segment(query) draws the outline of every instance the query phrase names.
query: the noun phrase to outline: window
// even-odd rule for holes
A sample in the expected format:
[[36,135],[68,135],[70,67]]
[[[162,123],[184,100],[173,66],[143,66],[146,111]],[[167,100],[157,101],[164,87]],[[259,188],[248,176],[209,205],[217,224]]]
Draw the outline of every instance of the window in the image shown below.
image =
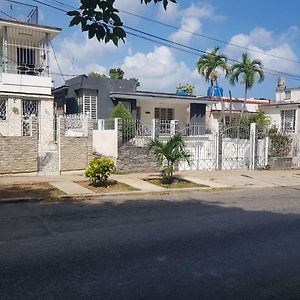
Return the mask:
[[131,113],[132,109],[131,104],[131,102],[126,101],[122,101],[122,103],[129,112]]
[[87,114],[94,120],[97,120],[97,92],[95,91],[85,91],[78,97],[77,101],[78,107],[78,113]]
[[285,110],[281,111],[281,130],[288,133],[293,133],[295,132],[296,116],[296,110]]
[[34,49],[24,48],[17,48],[17,57],[18,73],[20,74],[35,75],[35,51]]
[[0,99],[0,121],[2,120],[6,120],[7,112],[7,100],[5,99]]
[[174,109],[168,108],[155,108],[155,119],[164,120],[173,120],[174,118]]
[[285,98],[286,100],[290,100],[291,98],[291,91],[285,91]]

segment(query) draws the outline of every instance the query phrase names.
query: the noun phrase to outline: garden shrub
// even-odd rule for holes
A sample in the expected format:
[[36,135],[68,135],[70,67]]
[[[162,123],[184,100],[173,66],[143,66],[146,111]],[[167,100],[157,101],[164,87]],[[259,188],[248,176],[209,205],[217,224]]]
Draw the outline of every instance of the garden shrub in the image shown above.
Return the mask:
[[270,139],[271,144],[269,153],[271,157],[287,157],[289,154],[291,150],[292,140],[285,132],[280,132],[277,127],[278,126],[273,125],[269,130],[268,134]]
[[105,185],[109,177],[115,170],[115,164],[113,160],[109,158],[96,158],[91,161],[89,165],[85,171],[85,174],[90,180],[94,186],[101,186]]

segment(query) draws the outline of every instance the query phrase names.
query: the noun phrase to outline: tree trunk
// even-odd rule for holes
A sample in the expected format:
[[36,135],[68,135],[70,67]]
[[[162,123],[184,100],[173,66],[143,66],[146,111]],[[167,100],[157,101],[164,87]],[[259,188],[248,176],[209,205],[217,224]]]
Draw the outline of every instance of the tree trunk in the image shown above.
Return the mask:
[[245,85],[244,100],[242,107],[240,118],[242,119],[244,112],[246,104],[247,98],[248,85],[246,83]]
[[224,128],[226,124],[225,115],[225,105],[223,100],[221,96],[220,89],[219,87],[217,78],[216,77],[215,81],[219,94],[220,99],[221,103],[221,120],[223,124]]
[[215,81],[211,80],[210,91],[210,98],[213,99],[214,97],[214,82]]

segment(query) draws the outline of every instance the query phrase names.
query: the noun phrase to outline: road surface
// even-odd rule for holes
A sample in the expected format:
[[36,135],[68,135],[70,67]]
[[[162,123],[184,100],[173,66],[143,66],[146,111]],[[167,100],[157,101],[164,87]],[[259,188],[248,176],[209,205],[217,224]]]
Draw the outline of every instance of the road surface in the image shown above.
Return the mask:
[[0,299],[186,299],[300,299],[300,188],[280,188],[274,189],[235,191],[212,193],[207,192],[159,196],[140,196],[128,200],[124,198],[102,200],[98,202],[46,203],[0,204]]

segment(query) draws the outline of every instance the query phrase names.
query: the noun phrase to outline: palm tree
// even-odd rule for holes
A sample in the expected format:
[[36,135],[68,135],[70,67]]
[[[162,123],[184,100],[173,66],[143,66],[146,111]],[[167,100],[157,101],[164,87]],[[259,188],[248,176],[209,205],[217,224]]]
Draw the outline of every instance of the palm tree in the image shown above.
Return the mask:
[[245,85],[244,98],[244,102],[241,113],[241,118],[243,115],[249,89],[253,87],[257,74],[259,78],[258,82],[261,83],[264,79],[265,78],[263,68],[263,64],[261,60],[255,59],[251,60],[248,55],[247,53],[243,53],[242,57],[242,61],[233,65],[232,64],[231,70],[230,83],[234,85],[239,82],[240,77],[243,77],[242,78],[241,82]]
[[[228,60],[225,54],[218,54],[220,47],[215,47],[207,54],[203,54],[199,59],[197,63],[197,69],[199,74],[203,76],[208,83],[210,83],[210,94],[211,98],[214,98],[214,83],[216,84],[217,88],[219,88],[218,81],[219,74],[218,70],[222,70],[225,71],[226,77],[230,74],[230,69],[227,63]],[[222,110],[222,114],[223,122],[225,121],[224,114],[224,104],[222,100],[221,99]]]
[[189,157],[190,159],[190,154],[184,150],[185,146],[184,140],[180,134],[174,134],[165,144],[157,139],[151,140],[148,146],[149,151],[153,150],[158,162],[159,166],[162,167],[162,177],[163,181],[167,183],[171,183],[174,179],[173,175],[175,166],[178,162],[183,161],[187,161],[190,165]]

